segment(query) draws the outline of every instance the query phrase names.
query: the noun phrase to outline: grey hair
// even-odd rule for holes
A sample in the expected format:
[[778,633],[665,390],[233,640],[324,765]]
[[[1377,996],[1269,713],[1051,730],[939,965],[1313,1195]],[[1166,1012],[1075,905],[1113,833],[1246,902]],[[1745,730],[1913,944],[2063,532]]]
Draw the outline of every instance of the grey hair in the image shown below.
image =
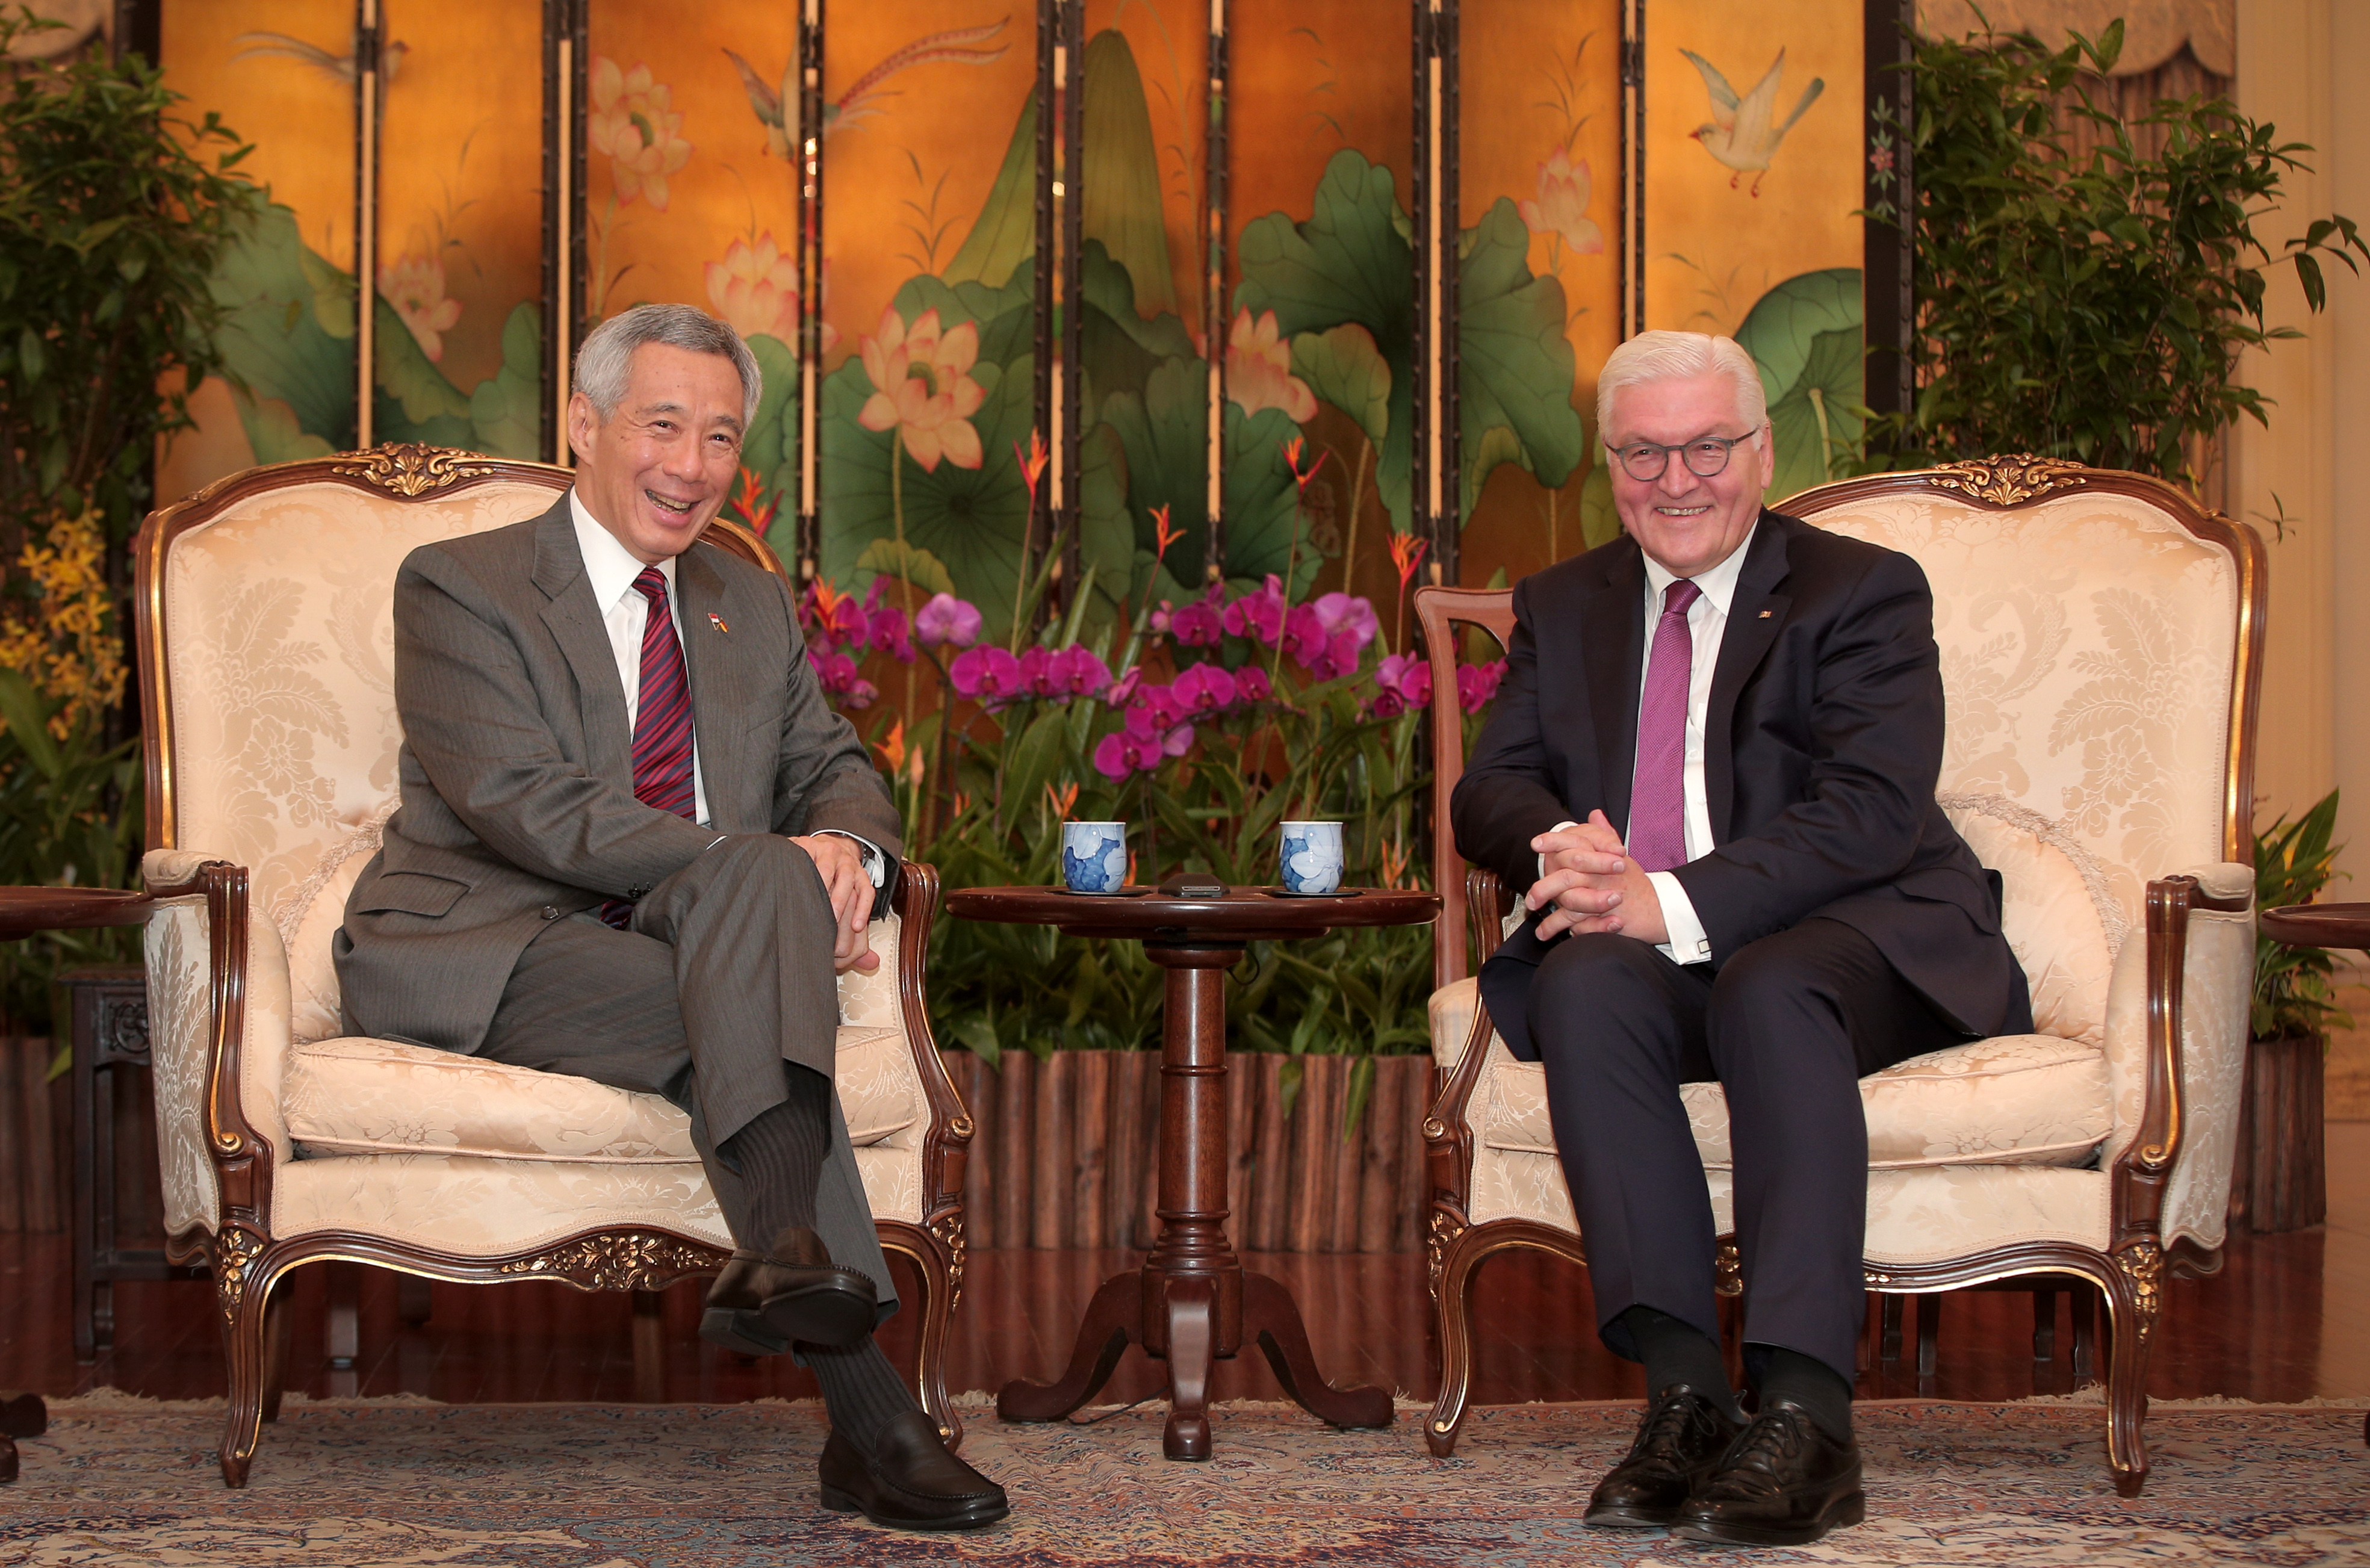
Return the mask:
[[1739,412],[1749,431],[1758,432],[1766,421],[1766,397],[1755,362],[1733,339],[1685,331],[1649,330],[1623,341],[1608,357],[1598,377],[1596,412],[1599,441],[1608,441],[1615,395],[1620,388],[1656,381],[1717,375],[1728,379],[1734,386]]
[[642,346],[656,344],[727,358],[736,370],[743,393],[742,428],[753,426],[763,394],[762,373],[754,356],[738,332],[728,324],[692,306],[676,304],[643,304],[604,320],[587,336],[580,347],[573,369],[573,386],[586,397],[603,423],[612,419],[629,386],[633,355]]

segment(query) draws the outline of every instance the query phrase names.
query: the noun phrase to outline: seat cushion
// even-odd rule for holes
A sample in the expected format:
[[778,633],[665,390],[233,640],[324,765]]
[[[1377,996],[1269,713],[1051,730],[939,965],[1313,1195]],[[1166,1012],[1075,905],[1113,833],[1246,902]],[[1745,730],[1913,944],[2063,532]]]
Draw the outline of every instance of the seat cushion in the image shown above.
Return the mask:
[[[1860,1081],[1873,1170],[1973,1164],[2079,1165],[2088,1159],[2110,1128],[2111,1118],[2104,1053],[2094,1045],[2046,1036],[2022,1035],[1983,1040],[1911,1058]],[[1485,1068],[1477,1120],[1484,1146],[1513,1152],[1554,1153],[1542,1066],[1500,1056]],[[1724,1090],[1717,1082],[1684,1085],[1682,1095],[1706,1167],[1723,1170],[1732,1164]]]
[[[282,1092],[283,1112],[301,1157],[417,1153],[584,1163],[697,1164],[686,1115],[661,1096],[621,1090],[589,1080],[401,1043],[342,1036],[293,1046]],[[919,1115],[918,1087],[898,1030],[844,1026],[839,1032],[837,1068],[841,1103],[852,1143],[859,1147],[879,1143],[914,1124]]]

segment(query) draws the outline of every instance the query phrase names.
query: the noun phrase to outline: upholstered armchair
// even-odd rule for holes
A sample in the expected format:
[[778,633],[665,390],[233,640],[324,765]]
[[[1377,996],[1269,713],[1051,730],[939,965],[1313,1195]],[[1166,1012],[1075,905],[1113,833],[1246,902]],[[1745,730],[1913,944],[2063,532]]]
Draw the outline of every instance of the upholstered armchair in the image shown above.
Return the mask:
[[[2145,1477],[2145,1374],[2168,1269],[2207,1274],[2219,1266],[2247,1032],[2254,931],[2249,800],[2265,587],[2261,539],[2159,481],[2051,460],[2008,458],[1831,484],[1793,498],[1780,510],[1916,557],[1932,584],[1949,712],[1939,799],[1979,858],[2004,878],[2006,933],[2030,980],[2036,1032],[1973,1043],[1910,1059],[1862,1081],[1870,1149],[1865,1269],[1870,1289],[1916,1294],[2028,1277],[2044,1287],[2072,1276],[2102,1291],[2109,1311],[2108,1451],[2118,1490],[2135,1494]],[[1523,1246],[1585,1261],[1536,1064],[1517,1061],[1492,1030],[1469,972],[1512,928],[1513,902],[1494,878],[1456,858],[1444,806],[1463,764],[1450,667],[1460,622],[1508,636],[1512,594],[1427,588],[1415,598],[1435,672],[1436,882],[1445,896],[1430,1026],[1442,1089],[1424,1127],[1431,1175],[1430,1275],[1444,1373],[1425,1436],[1436,1455],[1454,1448],[1469,1396],[1476,1270],[1492,1253]],[[1731,1179],[1723,1091],[1709,1082],[1685,1090],[1721,1235],[1731,1231]],[[1733,1242],[1722,1241],[1722,1290],[1737,1292]]]
[[[166,1223],[175,1258],[210,1263],[227,1347],[231,1399],[219,1461],[227,1485],[243,1485],[263,1422],[275,1415],[287,1337],[282,1285],[296,1267],[338,1259],[458,1283],[558,1279],[583,1289],[654,1289],[720,1268],[733,1245],[678,1110],[659,1097],[396,1043],[344,1036],[330,946],[348,895],[395,806],[399,726],[392,695],[392,582],[412,547],[538,515],[570,481],[567,470],[415,445],[251,469],[148,518],[137,540],[137,651],[147,728],[146,958]],[[894,914],[874,928],[880,970],[841,978],[837,1089],[884,1248],[911,1259],[922,1281],[918,1394],[945,1433],[960,1435],[944,1389],[942,1347],[965,1262],[961,1193],[972,1124],[938,1061],[923,1002],[924,957],[939,893],[934,870],[909,862]],[[701,543],[781,571],[755,536],[719,522]]]

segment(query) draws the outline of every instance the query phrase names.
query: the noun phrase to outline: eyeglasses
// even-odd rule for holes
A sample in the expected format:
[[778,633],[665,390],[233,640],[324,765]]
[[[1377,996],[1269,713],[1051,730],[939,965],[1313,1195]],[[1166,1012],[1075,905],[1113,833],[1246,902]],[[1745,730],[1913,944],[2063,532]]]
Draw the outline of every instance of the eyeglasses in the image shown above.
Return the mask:
[[1670,444],[1639,442],[1607,449],[1615,454],[1626,473],[1638,481],[1651,482],[1664,475],[1671,454],[1679,453],[1688,472],[1704,479],[1719,476],[1729,466],[1733,447],[1760,434],[1759,429],[1737,437],[1701,435],[1683,444]]

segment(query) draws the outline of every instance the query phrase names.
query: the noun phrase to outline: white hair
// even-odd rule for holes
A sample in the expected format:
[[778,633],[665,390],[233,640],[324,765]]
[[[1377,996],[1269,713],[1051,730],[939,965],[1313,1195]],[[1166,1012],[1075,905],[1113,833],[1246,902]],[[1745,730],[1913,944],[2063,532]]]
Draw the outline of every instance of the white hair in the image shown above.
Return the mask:
[[762,373],[751,350],[733,328],[693,306],[676,304],[643,304],[604,320],[587,336],[580,347],[573,370],[573,386],[588,398],[600,422],[607,423],[628,391],[633,356],[641,346],[658,344],[725,358],[732,363],[743,391],[743,427],[753,426],[762,396]]
[[1625,340],[1608,356],[1598,377],[1596,408],[1598,440],[1608,442],[1616,394],[1622,387],[1659,381],[1716,375],[1729,379],[1735,390],[1738,411],[1747,430],[1757,432],[1766,421],[1766,395],[1752,355],[1731,338],[1684,331],[1649,330]]

